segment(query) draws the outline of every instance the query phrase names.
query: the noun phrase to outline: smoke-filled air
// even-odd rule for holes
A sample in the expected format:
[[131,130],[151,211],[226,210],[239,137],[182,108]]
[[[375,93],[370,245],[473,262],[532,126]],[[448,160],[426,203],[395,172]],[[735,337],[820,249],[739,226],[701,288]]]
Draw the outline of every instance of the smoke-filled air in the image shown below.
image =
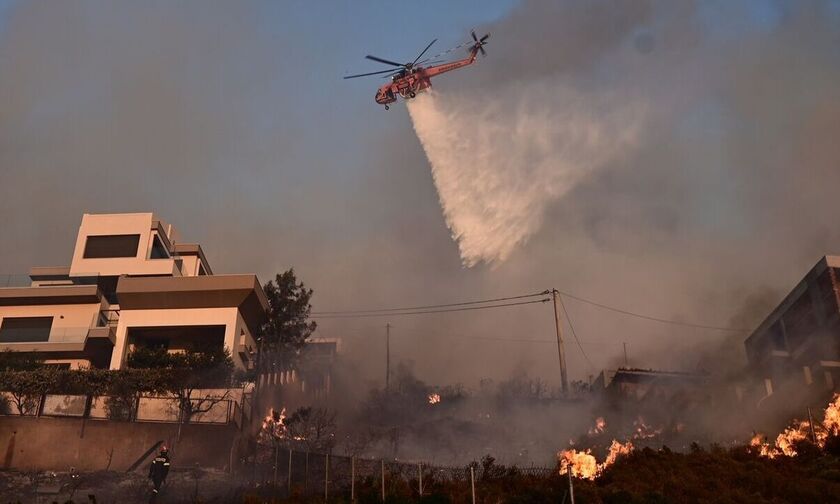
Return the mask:
[[[840,0],[491,0],[403,2],[45,1],[0,0],[0,455],[0,487],[16,485],[14,500],[33,501],[36,487],[87,488],[68,472],[64,487],[17,471],[118,471],[111,501],[120,502],[120,488],[146,488],[151,439],[172,448],[171,503],[193,492],[190,468],[203,464],[248,503],[309,496],[365,502],[446,494],[439,502],[503,502],[513,492],[529,502],[563,502],[574,483],[579,502],[813,502],[840,493],[840,79]],[[714,475],[689,492],[700,466]],[[170,410],[149,403],[180,399]]]

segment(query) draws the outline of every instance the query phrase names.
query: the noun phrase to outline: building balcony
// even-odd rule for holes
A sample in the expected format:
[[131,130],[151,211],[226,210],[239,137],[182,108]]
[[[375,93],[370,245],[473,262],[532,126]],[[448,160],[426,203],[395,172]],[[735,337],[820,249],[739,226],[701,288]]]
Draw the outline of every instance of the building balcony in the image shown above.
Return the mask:
[[47,333],[41,330],[17,329],[13,331],[3,331],[0,343],[0,351],[39,352],[82,352],[90,342],[114,344],[116,335],[116,327],[67,327],[65,328],[53,328]]

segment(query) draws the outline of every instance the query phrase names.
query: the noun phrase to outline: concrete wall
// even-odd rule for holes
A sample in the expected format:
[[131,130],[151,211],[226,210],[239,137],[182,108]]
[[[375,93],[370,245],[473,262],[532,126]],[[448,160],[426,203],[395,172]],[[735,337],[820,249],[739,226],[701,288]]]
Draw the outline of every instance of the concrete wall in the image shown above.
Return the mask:
[[[232,454],[235,462],[238,458],[239,432],[234,425],[183,425],[180,440],[176,441],[178,424],[127,422],[65,418],[0,417],[0,468],[20,470],[48,470],[65,471],[72,467],[81,470],[89,471],[106,469],[124,471],[157,441],[164,440],[172,451],[173,466],[199,466],[225,469],[229,466]],[[147,471],[151,459],[147,459],[138,470]]]
[[192,255],[181,255],[182,263],[181,272],[182,270],[182,276],[198,276],[198,267],[200,263],[198,256]]
[[[244,362],[239,354],[239,350],[244,347],[249,348],[255,352],[257,351],[257,344],[254,336],[240,313],[237,309],[237,320],[235,330],[235,339],[232,347],[228,347],[230,350],[235,363],[240,368],[246,368],[248,363]],[[255,363],[256,353],[248,356],[249,361],[253,364]]]
[[[70,270],[70,276],[85,276],[98,274],[102,276],[117,276],[122,274],[145,275],[170,275],[179,276],[180,272],[175,266],[174,259],[149,259],[154,235],[152,228],[154,217],[152,213],[137,213],[135,214],[104,214],[98,215],[84,214],[78,235]],[[123,235],[126,234],[137,234],[141,236],[136,257],[111,258],[83,258],[87,236],[110,235]]]

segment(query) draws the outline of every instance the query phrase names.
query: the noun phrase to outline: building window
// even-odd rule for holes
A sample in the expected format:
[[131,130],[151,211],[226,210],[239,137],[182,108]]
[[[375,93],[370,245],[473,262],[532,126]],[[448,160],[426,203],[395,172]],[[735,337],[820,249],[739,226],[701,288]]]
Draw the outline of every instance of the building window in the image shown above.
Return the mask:
[[199,261],[198,276],[206,276],[207,274],[202,264]]
[[0,342],[6,343],[25,342],[45,342],[49,340],[53,319],[53,317],[4,317],[0,326]]
[[158,235],[154,235],[153,239],[153,243],[151,252],[150,259],[168,259],[169,257],[168,251],[166,249],[163,245]]
[[783,351],[788,350],[785,341],[784,333],[780,321],[777,321],[768,331],[768,336],[772,345],[772,350],[781,350]]
[[136,257],[139,245],[140,237],[139,233],[130,235],[116,235],[88,236],[84,251],[83,258],[87,259],[94,258],[107,258]]
[[816,332],[819,327],[819,323],[814,310],[813,304],[811,299],[810,292],[806,291],[795,301],[783,316],[783,321],[787,337],[788,351],[794,351]]

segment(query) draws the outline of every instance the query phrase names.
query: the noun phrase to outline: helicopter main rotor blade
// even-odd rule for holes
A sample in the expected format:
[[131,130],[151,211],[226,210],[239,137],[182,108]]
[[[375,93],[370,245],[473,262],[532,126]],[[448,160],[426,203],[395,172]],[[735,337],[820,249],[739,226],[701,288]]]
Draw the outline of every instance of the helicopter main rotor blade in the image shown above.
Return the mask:
[[382,74],[387,73],[392,73],[395,71],[392,69],[388,69],[380,71],[367,73],[366,73],[347,76],[343,77],[343,79],[348,79],[366,76]]
[[471,30],[471,35],[474,40],[474,41],[478,42],[479,41],[476,35],[474,30]]
[[433,39],[428,45],[418,56],[412,63],[412,65],[416,64],[417,62],[428,50],[437,40],[438,39]]
[[367,55],[366,58],[371,60],[390,65],[400,67],[404,67],[405,65],[401,63],[398,63],[374,56],[370,55]]
[[478,42],[483,42],[487,40],[490,36],[489,32],[488,34],[486,34],[478,40],[480,41]]

